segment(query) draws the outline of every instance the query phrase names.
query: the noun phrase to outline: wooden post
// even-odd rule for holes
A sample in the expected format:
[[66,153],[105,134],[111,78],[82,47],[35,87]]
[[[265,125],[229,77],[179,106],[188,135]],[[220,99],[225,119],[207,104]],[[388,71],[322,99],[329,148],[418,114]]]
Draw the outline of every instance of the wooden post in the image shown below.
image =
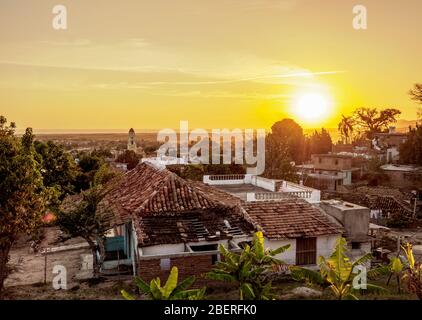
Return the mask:
[[44,284],[47,284],[47,249],[45,249],[44,256],[45,256],[44,263]]

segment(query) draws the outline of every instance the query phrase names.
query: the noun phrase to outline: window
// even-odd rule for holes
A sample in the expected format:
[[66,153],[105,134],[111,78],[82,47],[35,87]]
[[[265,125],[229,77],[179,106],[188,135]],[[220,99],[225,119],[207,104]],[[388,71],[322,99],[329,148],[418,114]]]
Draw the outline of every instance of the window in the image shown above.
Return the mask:
[[352,243],[352,248],[353,250],[357,250],[361,249],[361,243],[359,242],[352,242],[351,245]]
[[339,163],[338,159],[335,159],[335,165],[337,166]]
[[322,163],[322,158],[320,156],[318,159],[319,164],[320,163]]
[[300,238],[296,239],[296,265],[312,265],[316,264],[316,238]]
[[191,244],[190,248],[195,252],[210,251],[214,251],[218,250],[218,244],[211,244],[207,245],[202,245],[192,246]]

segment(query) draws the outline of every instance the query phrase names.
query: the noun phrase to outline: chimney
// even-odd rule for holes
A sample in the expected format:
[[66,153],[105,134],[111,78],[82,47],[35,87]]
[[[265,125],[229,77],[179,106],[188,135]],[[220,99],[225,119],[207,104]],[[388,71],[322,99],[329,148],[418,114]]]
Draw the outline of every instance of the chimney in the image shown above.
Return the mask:
[[390,126],[389,129],[389,134],[393,134],[396,133],[396,127],[394,126]]

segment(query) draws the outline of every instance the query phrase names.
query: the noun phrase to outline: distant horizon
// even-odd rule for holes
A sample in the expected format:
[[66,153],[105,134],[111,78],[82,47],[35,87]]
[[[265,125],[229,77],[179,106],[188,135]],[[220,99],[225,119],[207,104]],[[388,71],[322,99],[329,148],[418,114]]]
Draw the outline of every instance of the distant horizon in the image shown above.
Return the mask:
[[[114,129],[52,129],[32,128],[34,133],[39,135],[60,134],[127,134],[130,129],[130,127],[126,128]],[[396,123],[391,124],[391,126],[395,126],[397,129],[401,129],[406,128],[410,125],[412,126],[416,124],[417,120],[398,119]],[[178,132],[179,128],[164,128],[156,128],[152,129],[142,128],[133,128],[136,133],[155,133],[161,130],[166,129],[172,129]],[[303,127],[304,132],[309,132],[313,130],[320,130],[323,128],[329,130],[337,130],[337,127],[321,126],[317,126],[313,127]],[[209,131],[212,129],[227,129],[232,130],[239,127],[230,127],[228,128],[223,126],[219,128],[202,128]],[[16,133],[21,134],[25,132],[26,128],[21,128],[17,127]],[[188,130],[193,130],[199,128],[194,126],[190,126]],[[271,129],[269,128],[262,128],[268,131]],[[260,128],[251,128],[254,129],[262,129]],[[296,121],[293,117],[292,119]]]

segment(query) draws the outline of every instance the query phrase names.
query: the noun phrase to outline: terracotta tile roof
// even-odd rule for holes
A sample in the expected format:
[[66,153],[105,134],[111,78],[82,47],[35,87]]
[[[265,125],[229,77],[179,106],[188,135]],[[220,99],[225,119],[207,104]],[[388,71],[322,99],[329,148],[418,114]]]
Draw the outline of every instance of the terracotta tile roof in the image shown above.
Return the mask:
[[[134,220],[138,238],[138,243],[140,247],[154,245],[204,241],[205,240],[209,241],[230,238],[237,235],[251,235],[254,230],[254,226],[239,215],[228,210],[223,210],[219,211],[215,210],[205,210],[198,212],[179,214],[167,217],[148,216],[140,217]],[[220,232],[220,236],[216,237],[216,232]]]
[[306,237],[314,237],[324,235],[339,234],[344,231],[342,227],[333,222],[322,212],[317,208],[305,201],[300,199],[288,199],[281,201],[255,202],[242,203],[242,207],[255,224],[261,228],[267,238],[274,240],[291,238]]
[[[121,178],[107,186],[108,192],[102,204],[112,209],[116,216],[116,222],[122,223],[132,221],[136,230],[139,246],[143,246],[200,241],[215,237],[215,232],[220,231],[221,238],[229,238],[235,235],[249,235],[254,229],[253,225],[245,219],[242,216],[236,208],[237,198],[198,182],[188,181],[165,169],[160,169],[148,163],[142,163]],[[225,224],[229,224],[230,228]]]
[[364,187],[364,189],[359,189],[352,192],[324,192],[323,197],[325,199],[337,199],[357,204],[368,208],[372,210],[381,210],[385,213],[394,213],[408,215],[412,215],[412,210],[408,208],[408,206],[404,204],[404,201],[400,201],[394,196],[386,190],[380,189],[374,189]]
[[215,201],[219,201],[220,202],[227,206],[233,207],[239,205],[243,201],[238,197],[222,190],[216,187],[208,185],[198,181],[190,181],[194,186],[203,192],[209,197]]
[[189,212],[195,210],[199,210],[223,207],[224,203],[215,198],[211,197],[202,191],[193,184],[179,177],[175,174],[165,169],[159,169],[145,162],[141,164],[126,174],[119,181],[115,182],[108,186],[109,190],[104,202],[114,209],[120,216],[123,221],[130,220],[132,216],[161,215],[167,216],[183,212]]

